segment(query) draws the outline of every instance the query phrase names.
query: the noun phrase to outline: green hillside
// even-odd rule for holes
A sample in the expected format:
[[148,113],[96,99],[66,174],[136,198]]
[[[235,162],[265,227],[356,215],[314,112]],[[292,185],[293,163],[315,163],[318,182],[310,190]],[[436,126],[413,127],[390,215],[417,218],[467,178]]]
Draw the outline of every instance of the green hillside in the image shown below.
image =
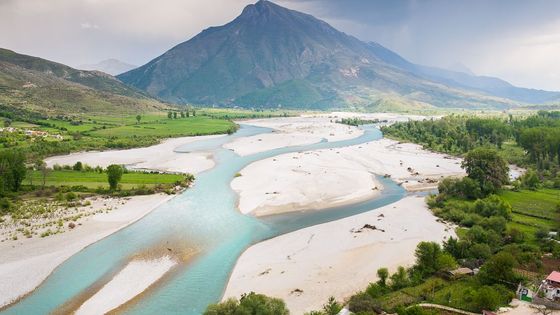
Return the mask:
[[0,104],[4,109],[9,108],[16,110],[23,109],[48,115],[90,113],[130,113],[163,109],[168,106],[154,99],[142,92],[126,85],[109,75],[101,72],[77,70],[64,65],[39,58],[20,54],[4,49],[0,49]]

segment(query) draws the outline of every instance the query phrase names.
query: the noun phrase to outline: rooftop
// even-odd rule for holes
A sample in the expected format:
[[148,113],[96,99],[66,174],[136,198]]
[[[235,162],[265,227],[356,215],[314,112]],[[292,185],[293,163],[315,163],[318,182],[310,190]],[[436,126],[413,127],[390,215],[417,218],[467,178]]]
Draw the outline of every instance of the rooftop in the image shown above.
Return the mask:
[[560,272],[554,271],[550,273],[550,274],[546,279],[546,280],[560,283]]

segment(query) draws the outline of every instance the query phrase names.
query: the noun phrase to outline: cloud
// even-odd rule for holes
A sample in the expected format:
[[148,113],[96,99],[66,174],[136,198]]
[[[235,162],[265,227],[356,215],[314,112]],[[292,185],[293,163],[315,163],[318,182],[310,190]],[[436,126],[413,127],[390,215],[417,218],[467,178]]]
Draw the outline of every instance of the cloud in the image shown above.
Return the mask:
[[100,29],[100,27],[96,24],[92,24],[88,22],[84,22],[86,23],[81,23],[80,26],[82,29]]
[[[479,0],[459,1],[437,0],[343,0],[273,0],[278,4],[309,13],[328,22],[338,29],[367,41],[375,41],[417,63],[444,67],[461,61],[476,73],[498,76],[519,85],[560,90],[560,64],[555,57],[560,55],[558,44],[560,40],[560,1],[554,0]],[[239,15],[244,6],[257,0],[167,0],[163,1],[137,0],[0,0],[0,46],[72,65],[90,64],[109,58],[116,58],[132,64],[143,64],[179,43],[187,40],[206,28],[227,23]]]

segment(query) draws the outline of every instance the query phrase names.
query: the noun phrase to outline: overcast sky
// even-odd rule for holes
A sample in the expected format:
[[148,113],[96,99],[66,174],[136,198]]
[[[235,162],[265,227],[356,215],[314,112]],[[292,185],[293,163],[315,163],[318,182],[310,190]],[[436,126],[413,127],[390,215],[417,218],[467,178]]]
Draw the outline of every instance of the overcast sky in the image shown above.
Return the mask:
[[[462,63],[477,74],[497,76],[519,86],[560,91],[560,0],[322,0],[274,0],[278,4],[312,14],[339,29],[366,41],[375,41],[393,50],[414,63],[450,68]],[[177,44],[190,38],[207,27],[225,24],[237,16],[244,6],[255,1],[239,0],[0,0],[0,47],[57,61],[73,66],[95,63],[108,58],[115,58],[137,65],[143,64]]]

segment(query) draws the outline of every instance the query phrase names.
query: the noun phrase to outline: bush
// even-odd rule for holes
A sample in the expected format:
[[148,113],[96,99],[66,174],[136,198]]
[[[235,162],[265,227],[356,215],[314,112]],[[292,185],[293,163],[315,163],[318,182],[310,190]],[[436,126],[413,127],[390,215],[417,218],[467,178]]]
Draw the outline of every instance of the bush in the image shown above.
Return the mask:
[[10,199],[3,197],[4,198],[0,198],[0,214],[5,214],[10,212],[14,207],[14,206]]
[[500,252],[492,257],[481,267],[480,271],[477,276],[481,283],[490,285],[494,284],[498,284],[502,283],[510,286],[514,286],[517,282],[517,276],[513,273],[513,268],[517,263],[515,259],[510,253],[506,252]]
[[351,297],[348,303],[348,307],[350,311],[357,314],[361,312],[374,312],[380,314],[382,310],[380,306],[372,297],[365,293],[360,293]]
[[208,307],[204,313],[204,315],[221,315],[244,314],[275,315],[288,315],[289,313],[284,302],[280,299],[268,297],[264,295],[251,292],[251,293],[242,295],[239,301],[235,299],[229,299],[224,302],[210,305]]
[[83,166],[82,162],[79,161],[75,163],[72,168],[75,171],[81,171],[83,170]]
[[66,201],[73,201],[77,199],[77,195],[73,192],[68,192],[65,197]]
[[107,167],[107,171],[108,181],[110,188],[110,190],[115,190],[118,188],[118,184],[122,177],[124,171],[122,167],[120,165],[112,164]]
[[473,308],[478,311],[487,310],[496,310],[501,303],[501,296],[499,292],[493,288],[489,286],[483,286],[478,289],[474,295],[473,302]]

